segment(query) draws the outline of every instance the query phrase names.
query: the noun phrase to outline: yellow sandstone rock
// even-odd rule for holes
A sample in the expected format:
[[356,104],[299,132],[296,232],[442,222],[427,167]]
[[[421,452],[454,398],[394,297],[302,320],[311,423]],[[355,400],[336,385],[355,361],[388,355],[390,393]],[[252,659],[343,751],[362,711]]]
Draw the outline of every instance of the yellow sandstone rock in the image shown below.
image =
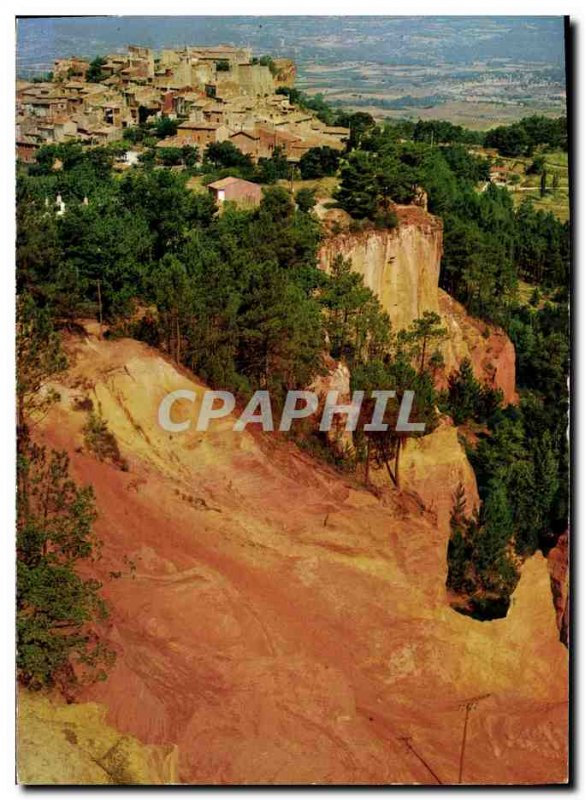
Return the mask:
[[67,704],[41,694],[20,690],[18,698],[17,774],[19,783],[28,785],[75,784],[171,784],[177,782],[176,761],[176,747],[145,745],[132,736],[122,734],[106,723],[106,708],[95,703]]

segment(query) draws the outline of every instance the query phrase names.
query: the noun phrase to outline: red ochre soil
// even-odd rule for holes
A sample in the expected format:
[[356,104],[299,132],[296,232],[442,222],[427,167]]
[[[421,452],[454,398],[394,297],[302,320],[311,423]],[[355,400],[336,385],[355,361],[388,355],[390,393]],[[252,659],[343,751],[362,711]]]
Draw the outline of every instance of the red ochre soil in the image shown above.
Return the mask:
[[445,359],[445,368],[442,380],[437,381],[440,388],[447,388],[448,378],[452,371],[458,369],[463,358],[468,358],[471,362],[475,376],[481,381],[502,391],[504,404],[514,404],[518,402],[518,396],[515,389],[515,348],[503,329],[467,315],[464,307],[447,293],[439,288],[438,293],[439,310],[448,335],[442,346],[442,352]]
[[[89,336],[68,341],[71,366],[58,387],[62,397],[39,428],[39,438],[70,453],[74,479],[94,485],[99,513],[97,529],[104,543],[102,559],[95,566],[112,609],[107,634],[119,657],[107,681],[88,689],[79,700],[96,700],[108,708],[108,723],[148,744],[178,745],[180,781],[201,784],[446,784],[458,782],[465,707],[472,698],[483,697],[470,712],[463,766],[463,783],[562,783],[567,776],[567,651],[559,640],[546,562],[540,555],[527,561],[507,619],[481,623],[450,610],[445,597],[447,530],[412,491],[385,490],[379,498],[275,436],[232,433],[230,420],[216,421],[208,432],[166,433],[157,424],[157,408],[166,392],[179,388],[202,389],[193,376],[179,371],[154,350],[132,340],[105,341]],[[89,396],[100,409],[130,466],[127,473],[82,451],[85,412],[74,411],[74,399]],[[432,465],[427,454],[423,460],[426,491]],[[195,413],[186,403],[176,418]],[[442,481],[450,473],[443,468],[436,475]]]

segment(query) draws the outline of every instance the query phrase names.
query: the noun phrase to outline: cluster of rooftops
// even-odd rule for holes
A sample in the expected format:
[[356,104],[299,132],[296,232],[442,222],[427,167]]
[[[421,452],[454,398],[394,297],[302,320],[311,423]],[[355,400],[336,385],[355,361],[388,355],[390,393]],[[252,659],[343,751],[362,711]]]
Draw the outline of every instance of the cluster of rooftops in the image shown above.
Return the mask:
[[123,138],[124,129],[137,125],[148,117],[152,119],[167,117],[178,121],[176,135],[160,140],[159,147],[197,146],[201,151],[210,143],[228,141],[255,160],[271,155],[278,146],[290,161],[295,162],[310,148],[326,146],[343,150],[349,129],[328,126],[311,114],[291,104],[288,97],[276,89],[294,85],[295,63],[285,59],[256,59],[249,48],[220,45],[212,47],[191,46],[157,53],[147,47],[129,46],[126,53],[111,54],[91,65],[87,59],[75,57],[56,60],[51,80],[40,82],[17,80],[16,103],[16,125],[17,157],[24,161],[34,161],[38,148],[44,144],[79,141],[92,145],[107,144]]

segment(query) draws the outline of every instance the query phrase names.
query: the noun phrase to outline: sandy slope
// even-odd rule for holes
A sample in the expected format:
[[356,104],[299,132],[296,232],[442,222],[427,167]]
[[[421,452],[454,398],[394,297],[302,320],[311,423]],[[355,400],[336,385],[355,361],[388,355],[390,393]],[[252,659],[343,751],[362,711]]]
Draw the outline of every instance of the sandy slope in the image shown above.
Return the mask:
[[[119,655],[110,679],[83,697],[107,705],[109,723],[149,744],[178,744],[180,780],[195,783],[448,783],[458,781],[464,706],[471,697],[487,695],[470,713],[463,779],[469,783],[563,782],[566,775],[566,650],[559,641],[545,560],[538,556],[526,563],[508,618],[484,624],[458,615],[447,606],[444,596],[446,531],[413,493],[387,491],[380,500],[280,440],[230,432],[231,421],[218,423],[207,433],[166,434],[157,424],[157,407],[165,393],[176,388],[197,388],[192,376],[178,371],[153,350],[129,339],[106,343],[91,337],[71,341],[72,365],[60,387],[61,397],[39,432],[52,446],[69,450],[75,478],[95,485],[104,555],[97,567],[113,610],[108,633]],[[80,451],[85,413],[73,410],[72,398],[85,395],[99,405],[130,465],[125,473]],[[121,579],[108,578],[115,569],[123,572]]]

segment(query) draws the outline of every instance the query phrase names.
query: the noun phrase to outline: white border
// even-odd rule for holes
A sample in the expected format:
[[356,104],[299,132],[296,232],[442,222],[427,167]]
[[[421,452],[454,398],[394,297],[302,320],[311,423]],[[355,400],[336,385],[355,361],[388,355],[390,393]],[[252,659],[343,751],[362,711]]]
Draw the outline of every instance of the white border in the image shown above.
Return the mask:
[[[148,15],[152,14],[213,15],[355,15],[356,11],[361,15],[470,15],[526,16],[570,14],[577,29],[584,18],[576,1],[557,4],[540,0],[517,0],[513,5],[507,0],[482,0],[471,5],[457,0],[443,0],[439,3],[426,0],[409,0],[407,4],[348,0],[298,0],[294,4],[280,0],[214,0],[213,10],[195,3],[170,0],[164,3],[145,0],[62,2],[21,1],[7,0],[2,13],[1,85],[4,113],[0,130],[3,143],[1,164],[2,174],[2,222],[4,255],[0,268],[0,372],[3,390],[0,395],[0,415],[2,454],[0,481],[1,539],[2,547],[0,588],[1,592],[0,637],[2,656],[0,682],[3,717],[0,729],[0,785],[3,797],[12,797],[23,792],[14,783],[14,551],[13,543],[15,466],[14,461],[14,270],[14,95],[15,15]],[[580,319],[583,315],[576,312],[582,281],[576,281],[573,299],[573,311],[576,321],[574,346],[575,370],[580,375],[585,351],[585,334]],[[579,112],[573,133],[574,185],[583,186],[583,163],[575,158],[582,118],[579,97],[575,97],[574,110]],[[574,88],[583,85],[583,70],[574,35]],[[581,476],[576,468],[574,498],[585,496],[585,471]],[[583,754],[582,740],[577,739],[574,754],[574,764],[578,780]],[[583,556],[585,545],[577,546],[573,574],[583,574]],[[583,228],[583,207],[576,206],[577,215],[574,219],[575,238]],[[575,426],[574,443],[578,452],[583,450],[583,427]],[[517,789],[485,790],[483,796],[511,796]],[[216,796],[232,791],[197,789],[198,796]],[[578,638],[581,629],[579,609],[573,607],[572,612],[576,622],[574,634]],[[575,692],[575,713],[581,718],[581,705],[582,692]],[[67,793],[56,787],[34,793],[60,795]],[[133,797],[146,797],[150,791],[136,787],[133,791]],[[391,796],[407,795],[412,789],[391,789]],[[305,796],[317,796],[321,791],[305,789],[297,791]],[[262,790],[262,797],[277,796],[279,789]],[[173,790],[167,787],[156,792],[170,797]],[[420,789],[416,794],[433,795],[434,789]],[[456,790],[459,796],[471,794],[472,789]],[[581,534],[575,513],[575,539]],[[107,791],[117,793],[125,790],[113,787]],[[581,264],[573,263],[576,276]],[[82,791],[93,793],[101,790],[88,788]],[[548,789],[547,794],[566,790]],[[580,395],[577,384],[573,390]]]

